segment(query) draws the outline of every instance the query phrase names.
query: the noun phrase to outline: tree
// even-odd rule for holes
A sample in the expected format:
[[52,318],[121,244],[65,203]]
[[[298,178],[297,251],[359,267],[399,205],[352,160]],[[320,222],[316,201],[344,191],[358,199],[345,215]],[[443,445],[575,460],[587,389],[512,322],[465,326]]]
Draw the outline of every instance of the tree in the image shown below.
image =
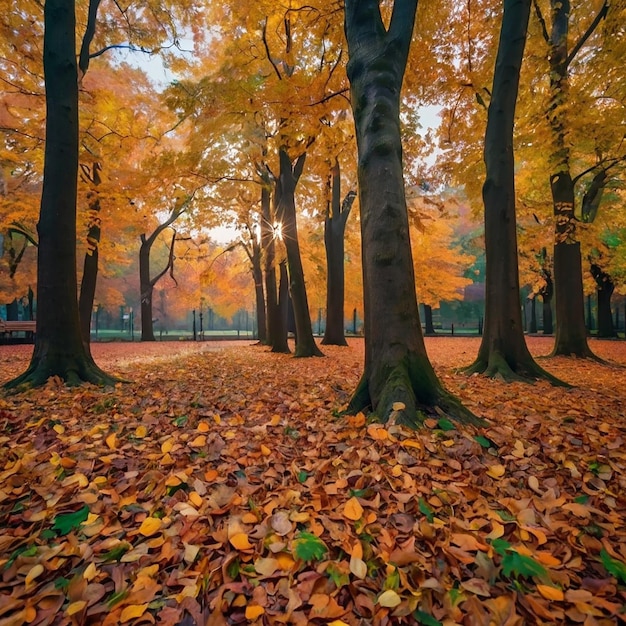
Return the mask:
[[365,343],[365,370],[347,410],[352,412],[371,407],[380,420],[388,420],[392,415],[413,426],[419,425],[418,407],[438,406],[462,420],[473,420],[471,413],[443,389],[427,356],[419,320],[409,236],[409,227],[404,186],[399,114],[401,88],[414,25],[417,0],[395,0],[389,24],[385,28],[378,0],[347,0],[345,4],[345,30],[349,49],[348,73],[358,149],[358,175],[363,257]]
[[283,240],[286,250],[289,281],[289,291],[294,310],[296,333],[296,344],[295,357],[302,357],[323,356],[316,344],[313,335],[297,231],[295,201],[295,189],[303,170],[307,152],[303,152],[293,163],[285,147],[280,147],[279,152],[280,171],[275,190],[281,218]]
[[169,250],[168,261],[164,268],[153,277],[151,277],[150,264],[150,253],[153,245],[160,235],[164,231],[186,211],[194,195],[178,200],[170,211],[168,217],[156,227],[148,237],[145,233],[140,236],[141,242],[139,258],[141,317],[141,341],[155,341],[152,317],[153,294],[155,285],[169,270],[173,278],[174,248],[176,240],[176,233],[174,229]]
[[324,225],[324,239],[327,269],[326,308],[326,326],[322,344],[346,346],[344,318],[345,286],[344,258],[345,254],[345,231],[347,222],[356,194],[351,189],[342,201],[341,196],[341,174],[339,161],[336,160],[331,170],[330,185],[330,197],[327,202]]
[[75,48],[75,11],[74,0],[46,0],[44,12],[44,48],[43,52],[47,115],[44,175],[38,231],[39,236],[37,282],[37,297],[38,307],[36,340],[32,358],[28,370],[5,386],[10,388],[25,385],[42,385],[50,376],[58,376],[70,384],[78,384],[84,381],[109,385],[116,380],[97,367],[81,338],[77,296],[76,261],[76,218],[79,126],[78,121],[78,75]]
[[484,149],[486,176],[483,187],[486,263],[486,306],[483,336],[476,361],[467,369],[468,373],[482,372],[488,376],[500,376],[507,380],[546,378],[554,382],[558,381],[535,363],[525,343],[521,316],[515,203],[515,174],[513,144],[514,119],[521,67],[532,0],[505,0],[486,130]]
[[577,220],[575,213],[575,181],[571,173],[571,157],[568,108],[569,100],[569,77],[570,67],[575,58],[606,14],[608,9],[608,1],[604,2],[592,21],[570,50],[569,43],[569,31],[571,7],[569,0],[550,0],[551,18],[551,28],[549,32],[538,4],[535,0],[535,8],[543,29],[543,33],[549,47],[550,104],[547,114],[552,134],[550,186],[552,197],[555,223],[554,256],[554,282],[556,306],[556,328],[555,345],[551,355],[573,355],[584,358],[596,358],[588,344],[584,316],[581,245],[576,232]]

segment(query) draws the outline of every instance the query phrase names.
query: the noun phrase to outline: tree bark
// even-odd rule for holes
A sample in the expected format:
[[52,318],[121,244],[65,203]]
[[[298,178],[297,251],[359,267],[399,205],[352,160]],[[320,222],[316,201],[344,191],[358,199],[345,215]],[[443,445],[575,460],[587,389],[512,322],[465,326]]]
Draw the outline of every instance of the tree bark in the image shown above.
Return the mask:
[[257,241],[253,241],[252,246],[252,255],[251,259],[252,267],[252,271],[255,288],[256,318],[258,333],[258,338],[261,344],[265,344],[267,340],[267,321],[265,303],[265,298],[263,280],[262,258],[261,247]]
[[87,237],[87,249],[84,260],[79,299],[79,314],[82,340],[85,344],[90,345],[91,325],[91,319],[97,281],[99,257],[99,245],[101,236],[100,201],[97,188],[101,181],[99,173],[100,167],[98,163],[94,163],[90,172],[84,172],[93,188],[88,194],[89,210],[89,223]]
[[345,276],[344,267],[345,245],[345,230],[347,222],[356,194],[351,190],[341,203],[341,178],[339,164],[336,160],[331,172],[331,196],[326,209],[324,229],[324,238],[327,267],[326,312],[326,325],[322,345],[329,345],[348,346],[345,334],[344,306],[345,300]]
[[591,273],[596,282],[597,288],[598,314],[598,327],[597,338],[615,338],[617,334],[614,326],[611,308],[611,300],[615,287],[611,276],[595,263],[591,264]]
[[71,385],[89,382],[100,384],[111,384],[116,381],[97,367],[81,338],[77,294],[76,261],[76,219],[79,123],[78,118],[78,82],[75,33],[76,26],[74,0],[47,0],[44,9],[45,32],[43,53],[47,111],[43,187],[38,228],[39,239],[37,277],[37,297],[38,307],[36,340],[32,358],[27,372],[7,383],[7,387],[35,386],[43,384],[52,376],[58,376]]
[[425,326],[425,335],[436,335],[433,323],[433,317],[432,306],[424,304]]
[[174,249],[176,238],[176,230],[173,234],[169,252],[168,262],[161,272],[154,277],[150,278],[150,257],[152,246],[161,232],[167,228],[181,213],[173,211],[165,222],[157,227],[148,238],[142,233],[139,255],[140,293],[141,317],[141,342],[147,342],[156,341],[153,326],[153,299],[154,287],[165,274],[173,269],[174,257]]
[[486,294],[484,330],[477,359],[466,371],[470,373],[481,373],[493,377],[498,376],[507,381],[546,378],[554,383],[559,382],[536,364],[525,343],[521,313],[517,250],[513,137],[515,112],[521,67],[530,13],[531,0],[505,0],[485,137],[484,158],[486,169],[486,178],[483,187],[486,263]]
[[281,208],[283,241],[286,249],[289,280],[289,289],[294,312],[296,331],[296,342],[295,357],[301,357],[324,356],[316,344],[313,334],[298,238],[295,205],[295,189],[301,175],[306,157],[306,152],[299,156],[293,164],[286,150],[282,147],[279,151],[280,169],[277,187],[278,202]]
[[276,333],[273,339],[271,351],[275,353],[290,353],[291,351],[288,345],[288,324],[289,302],[289,282],[286,261],[282,261],[279,265],[279,274],[278,299],[276,305],[275,317],[274,324],[275,322]]
[[395,1],[388,31],[384,27],[378,0],[345,0],[345,27],[349,52],[348,72],[358,148],[358,173],[361,221],[364,292],[365,366],[361,380],[346,411],[353,412],[371,407],[378,418],[385,421],[392,417],[415,427],[422,423],[418,409],[438,406],[458,419],[471,420],[474,416],[442,388],[427,356],[419,319],[409,235],[409,228],[404,187],[399,115],[400,93],[410,45],[418,0]]
[[531,309],[531,313],[529,331],[530,333],[535,334],[538,332],[537,319],[536,302],[536,298],[533,294],[533,296],[530,300]]
[[570,0],[551,0],[552,24],[549,45],[550,83],[551,99],[548,117],[552,132],[552,172],[550,179],[555,225],[554,256],[554,280],[556,307],[556,332],[555,343],[551,356],[564,355],[585,358],[596,358],[588,345],[584,317],[584,301],[580,244],[576,235],[576,228],[574,183],[570,170],[570,153],[565,108],[568,98],[568,66],[570,62],[568,47]]
[[542,298],[542,308],[543,330],[543,335],[549,335],[554,333],[552,306],[552,301],[554,290],[551,271],[546,266],[546,262],[545,247],[544,250],[543,259],[544,265],[541,271],[545,284],[539,292]]

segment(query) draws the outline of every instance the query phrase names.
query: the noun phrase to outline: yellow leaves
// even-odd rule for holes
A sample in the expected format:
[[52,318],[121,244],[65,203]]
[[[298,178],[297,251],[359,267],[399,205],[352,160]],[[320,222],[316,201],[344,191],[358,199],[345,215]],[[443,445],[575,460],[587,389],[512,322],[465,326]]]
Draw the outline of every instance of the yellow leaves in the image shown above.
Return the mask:
[[73,602],[69,604],[65,612],[70,617],[79,613],[85,609],[87,605],[87,601],[83,600],[79,600]]
[[346,518],[353,521],[357,521],[362,517],[364,510],[356,497],[352,497],[346,503],[344,507],[343,514]]
[[136,428],[135,432],[135,436],[138,438],[142,439],[146,437],[148,432],[146,427],[145,425],[141,425]]
[[161,445],[161,451],[164,455],[167,454],[172,451],[175,442],[173,438],[167,438]]
[[106,444],[110,450],[115,450],[117,447],[117,436],[115,432],[113,432],[106,437]]
[[26,576],[25,581],[26,586],[28,586],[38,577],[45,571],[42,564],[38,563],[31,568]]
[[248,534],[240,532],[233,535],[229,540],[231,544],[235,549],[243,551],[251,549],[253,546],[249,541]]
[[378,600],[378,604],[383,607],[390,608],[394,608],[402,602],[401,598],[396,591],[390,589],[385,591],[379,596]]
[[210,430],[210,425],[205,421],[200,421],[197,427],[198,432],[203,433],[208,433]]
[[507,469],[501,464],[495,464],[488,467],[486,474],[490,476],[495,479],[501,479],[504,475]]
[[161,528],[163,524],[162,520],[158,518],[152,517],[148,517],[143,520],[139,529],[139,533],[145,537],[149,537],[157,533]]
[[203,499],[196,491],[191,491],[188,497],[188,498],[191,503],[194,506],[198,508],[202,506],[204,504],[204,500]]
[[92,581],[96,576],[98,572],[95,563],[91,562],[85,569],[83,573],[83,578],[88,581]]
[[262,444],[260,448],[261,452],[263,456],[269,456],[273,453],[272,452],[270,448],[263,444]]
[[130,621],[133,619],[141,617],[144,614],[148,607],[148,603],[138,605],[130,605],[123,608],[120,618],[120,623],[125,623]]

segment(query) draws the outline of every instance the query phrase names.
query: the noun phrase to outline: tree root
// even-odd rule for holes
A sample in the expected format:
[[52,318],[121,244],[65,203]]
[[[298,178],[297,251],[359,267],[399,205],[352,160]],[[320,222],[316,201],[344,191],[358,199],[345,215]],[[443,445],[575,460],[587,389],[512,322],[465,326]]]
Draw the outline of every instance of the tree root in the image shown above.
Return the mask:
[[546,380],[555,386],[572,387],[567,383],[562,381],[542,368],[533,360],[526,360],[514,369],[509,363],[507,359],[499,352],[492,352],[489,356],[488,360],[481,357],[477,358],[470,366],[461,370],[465,375],[481,374],[487,377],[492,378],[500,379],[507,383],[516,382],[533,383],[540,379]]
[[370,411],[382,422],[393,420],[414,429],[421,428],[426,414],[441,417],[442,414],[459,423],[483,426],[487,423],[472,413],[458,399],[443,388],[432,371],[421,369],[415,364],[412,368],[407,364],[408,358],[388,373],[377,403],[373,406],[367,374],[363,375],[344,414],[354,414],[360,411]]
[[85,359],[70,358],[64,359],[55,359],[53,364],[44,358],[34,358],[29,367],[25,372],[14,379],[9,381],[3,385],[4,389],[19,392],[44,385],[51,377],[58,376],[69,386],[77,386],[87,383],[103,386],[113,386],[117,383],[127,381],[108,374],[99,368],[89,356]]

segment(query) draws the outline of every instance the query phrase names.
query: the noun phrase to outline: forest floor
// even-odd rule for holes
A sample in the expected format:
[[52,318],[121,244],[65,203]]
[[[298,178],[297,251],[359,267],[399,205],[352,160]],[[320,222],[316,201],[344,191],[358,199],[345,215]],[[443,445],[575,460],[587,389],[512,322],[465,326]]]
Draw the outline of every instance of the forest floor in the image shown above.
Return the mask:
[[[215,343],[95,344],[92,351],[99,366],[130,381],[113,388],[67,388],[53,379],[44,387],[15,395],[0,394],[0,625],[43,624],[161,624],[165,625],[286,624],[368,625],[373,624],[462,624],[466,626],[541,624],[626,624],[626,342],[591,341],[593,350],[613,365],[563,358],[540,360],[545,369],[575,386],[570,388],[504,382],[456,373],[458,367],[470,364],[478,350],[479,338],[439,337],[425,340],[432,362],[447,388],[488,423],[484,428],[463,427],[435,413],[417,433],[401,426],[370,423],[364,415],[339,417],[363,368],[363,341],[355,339],[348,348],[323,347],[327,358],[295,359],[246,342]],[[28,364],[32,346],[0,346],[0,383],[22,372]],[[553,345],[550,338],[528,337],[532,354],[546,355]]]

